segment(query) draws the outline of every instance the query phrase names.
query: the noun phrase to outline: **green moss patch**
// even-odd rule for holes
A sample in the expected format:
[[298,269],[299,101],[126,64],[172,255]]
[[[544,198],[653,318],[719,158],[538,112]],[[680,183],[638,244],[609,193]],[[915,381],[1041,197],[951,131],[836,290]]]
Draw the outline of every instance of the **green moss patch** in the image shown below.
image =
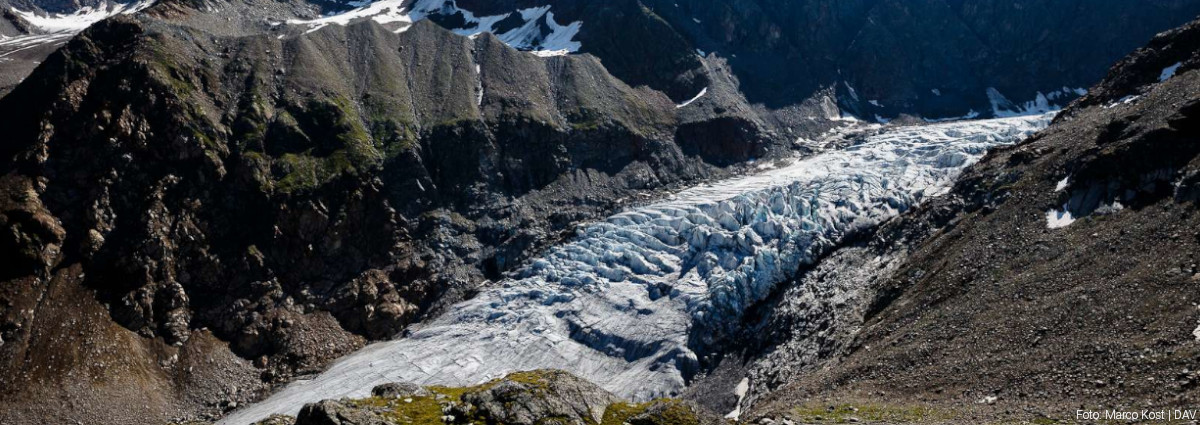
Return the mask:
[[443,419],[442,405],[436,396],[411,396],[413,397],[395,398],[374,397],[350,401],[348,405],[358,408],[369,408],[379,412],[380,416],[389,421],[399,424],[430,425],[442,425],[446,423]]
[[621,425],[625,424],[642,425],[698,425],[700,421],[698,416],[693,409],[681,400],[675,399],[657,399],[643,403],[629,403],[621,402],[610,405],[606,410],[601,425]]

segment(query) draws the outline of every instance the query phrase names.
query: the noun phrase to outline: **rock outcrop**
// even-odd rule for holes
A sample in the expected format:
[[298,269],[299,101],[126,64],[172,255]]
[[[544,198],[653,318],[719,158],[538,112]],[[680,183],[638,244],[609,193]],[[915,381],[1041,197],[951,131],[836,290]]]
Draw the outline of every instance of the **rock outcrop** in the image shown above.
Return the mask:
[[[625,402],[591,383],[561,371],[541,370],[515,373],[474,387],[459,388],[431,387],[423,390],[425,394],[401,394],[397,396],[377,396],[367,399],[326,400],[304,406],[295,420],[295,425],[379,425],[404,424],[447,425],[477,423],[504,425],[544,425],[548,424],[571,425],[714,425],[725,423],[721,419],[691,403],[673,399],[663,399],[638,404]],[[388,384],[388,386],[411,388],[411,384]],[[286,421],[285,417],[274,417],[270,420]]]

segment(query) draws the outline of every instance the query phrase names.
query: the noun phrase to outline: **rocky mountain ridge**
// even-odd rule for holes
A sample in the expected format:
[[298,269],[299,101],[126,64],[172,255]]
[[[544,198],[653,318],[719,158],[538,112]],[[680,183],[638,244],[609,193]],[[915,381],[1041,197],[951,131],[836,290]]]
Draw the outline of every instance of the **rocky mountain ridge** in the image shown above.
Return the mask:
[[[61,277],[94,292],[119,324],[166,347],[189,347],[194,334],[216,335],[241,357],[254,360],[266,383],[315,369],[371,339],[389,338],[417,318],[469,293],[475,285],[494,277],[577,222],[614,208],[620,199],[687,180],[726,172],[695,158],[711,154],[727,160],[765,154],[773,145],[767,136],[717,143],[708,135],[680,130],[708,121],[679,122],[676,105],[660,93],[621,84],[591,56],[540,58],[513,50],[492,37],[462,38],[425,21],[398,35],[372,22],[332,27],[293,38],[213,36],[150,18],[117,18],[97,24],[47,59],[35,74],[0,101],[0,109],[15,124],[2,150],[7,162],[5,222],[12,230],[0,249],[13,263],[2,278],[47,283],[62,270],[82,268],[82,273]],[[43,368],[42,359],[23,355],[40,340],[38,303],[47,287],[7,285],[3,347],[9,370]],[[6,375],[7,400],[19,402],[56,382]],[[752,121],[741,131],[757,132]]]

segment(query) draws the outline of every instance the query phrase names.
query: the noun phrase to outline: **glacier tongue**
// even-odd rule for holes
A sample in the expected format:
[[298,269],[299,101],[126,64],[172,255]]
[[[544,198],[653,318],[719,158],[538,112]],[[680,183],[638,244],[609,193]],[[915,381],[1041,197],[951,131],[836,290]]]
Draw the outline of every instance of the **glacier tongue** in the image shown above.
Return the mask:
[[374,344],[343,358],[314,379],[294,382],[264,401],[233,413],[220,423],[247,423],[274,413],[295,413],[304,404],[328,398],[367,396],[374,385],[397,381],[451,385],[475,384],[517,370],[556,368],[571,371],[623,396],[641,399],[678,393],[698,366],[697,354],[688,346],[693,331],[737,325],[743,311],[790,277],[802,264],[811,263],[855,230],[875,226],[931,196],[945,193],[962,170],[980,159],[989,147],[1016,142],[1047,125],[1053,114],[888,129],[845,149],[823,153],[767,172],[685,190],[660,203],[613,215],[604,221],[581,226],[573,240],[545,252],[502,281],[489,284],[478,295],[451,308],[449,313],[420,327],[407,338]]

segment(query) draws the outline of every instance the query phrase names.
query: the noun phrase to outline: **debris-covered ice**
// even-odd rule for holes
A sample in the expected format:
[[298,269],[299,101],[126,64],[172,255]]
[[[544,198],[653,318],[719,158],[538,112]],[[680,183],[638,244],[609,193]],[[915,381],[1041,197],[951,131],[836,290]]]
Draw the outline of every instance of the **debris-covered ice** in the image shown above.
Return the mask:
[[222,423],[247,423],[274,413],[294,413],[305,403],[344,396],[365,397],[374,385],[396,381],[451,385],[473,384],[517,370],[556,368],[570,371],[623,396],[642,399],[679,393],[699,364],[689,340],[698,332],[736,325],[747,307],[763,299],[803,264],[812,262],[856,230],[870,228],[928,198],[946,192],[963,169],[978,160],[990,147],[1015,142],[1048,124],[1051,114],[1042,115],[889,129],[845,149],[827,152],[761,173],[685,190],[666,201],[617,214],[603,221],[580,226],[573,240],[546,251],[501,281],[485,286],[475,298],[464,301],[403,339],[374,344],[345,357],[315,378],[294,382],[266,400],[228,416]]

